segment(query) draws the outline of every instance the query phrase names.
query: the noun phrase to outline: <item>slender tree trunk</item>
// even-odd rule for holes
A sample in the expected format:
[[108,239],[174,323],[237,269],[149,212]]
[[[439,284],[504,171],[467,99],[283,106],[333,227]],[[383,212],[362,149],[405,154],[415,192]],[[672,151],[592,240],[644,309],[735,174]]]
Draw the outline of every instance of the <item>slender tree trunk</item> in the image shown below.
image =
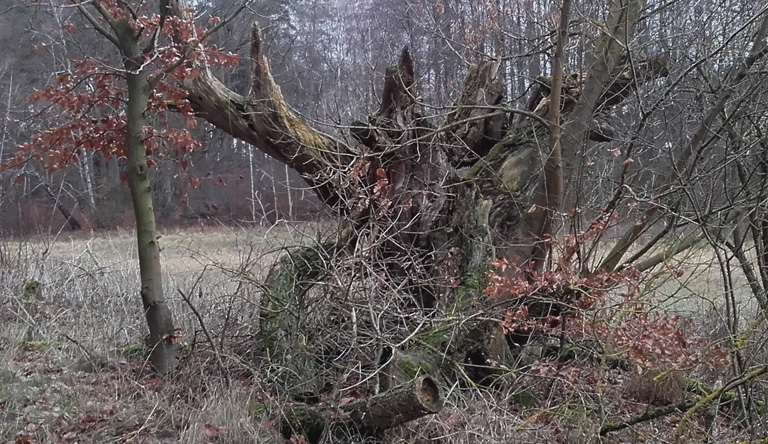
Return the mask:
[[249,145],[248,148],[249,170],[250,186],[251,212],[252,222],[256,223],[256,198],[254,178],[253,152],[253,147]]
[[96,210],[96,204],[93,189],[93,184],[90,163],[90,158],[91,157],[84,153],[78,156],[78,162],[81,176],[90,208],[92,212]]
[[284,165],[285,173],[287,195],[288,209],[288,219],[292,221],[294,218],[294,208],[291,184],[290,183],[290,177],[288,165]]
[[277,167],[275,166],[272,171],[271,177],[272,184],[273,200],[275,219],[277,221],[281,220],[280,204],[278,195],[276,175],[277,171]]
[[37,178],[40,183],[40,185],[48,196],[55,207],[62,215],[67,223],[74,232],[82,228],[80,224],[72,214],[72,213],[61,201],[60,197],[61,191],[61,187],[59,187],[59,191],[55,193],[46,179],[40,174],[33,170],[31,174]]
[[59,211],[64,217],[67,223],[73,231],[79,231],[82,227],[78,221],[74,217],[71,211],[68,210],[61,201],[60,196],[61,192],[54,194],[48,183],[41,179],[41,183],[43,188],[49,196],[51,200]]
[[555,54],[552,60],[552,81],[547,118],[548,124],[548,139],[549,149],[544,164],[544,181],[536,203],[544,208],[539,209],[541,221],[534,229],[536,237],[531,261],[537,271],[542,271],[545,259],[550,251],[551,243],[547,242],[548,237],[554,236],[556,219],[561,209],[564,188],[561,143],[561,101],[563,81],[564,50],[568,34],[568,24],[571,0],[564,0],[561,7],[557,41]]
[[2,136],[0,136],[0,163],[4,162],[3,161],[5,144],[7,133],[11,106],[13,86],[13,73],[11,70],[9,85],[8,96],[6,104],[6,108],[5,117],[3,121],[3,125]]
[[161,267],[151,187],[148,172],[147,157],[142,134],[148,122],[145,112],[151,90],[147,80],[147,73],[142,67],[141,54],[137,40],[132,30],[125,25],[123,32],[118,34],[121,52],[124,59],[128,89],[126,146],[128,153],[127,168],[136,224],[141,283],[141,294],[147,322],[150,330],[149,344],[152,348],[150,359],[153,368],[160,374],[166,374],[174,370],[176,362],[176,348],[174,344],[174,330],[171,313],[163,294]]

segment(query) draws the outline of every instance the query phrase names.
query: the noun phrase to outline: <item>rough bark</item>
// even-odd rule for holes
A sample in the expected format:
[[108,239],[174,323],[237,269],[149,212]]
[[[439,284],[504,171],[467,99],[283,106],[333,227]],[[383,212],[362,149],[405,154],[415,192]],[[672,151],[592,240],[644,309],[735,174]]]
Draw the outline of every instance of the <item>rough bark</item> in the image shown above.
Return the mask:
[[[544,99],[533,108],[536,115],[525,117],[509,128],[503,128],[504,113],[495,108],[504,89],[498,77],[496,62],[485,62],[472,67],[465,80],[464,91],[453,112],[441,127],[431,131],[413,97],[413,62],[405,49],[399,64],[388,69],[381,108],[364,123],[357,122],[352,133],[374,153],[367,155],[308,127],[290,111],[272,77],[262,49],[262,37],[255,25],[252,36],[252,90],[246,98],[229,90],[204,69],[200,77],[187,85],[193,106],[203,118],[299,171],[325,201],[332,204],[346,202],[346,211],[359,206],[359,189],[374,186],[378,178],[375,173],[382,167],[388,184],[386,191],[389,209],[398,209],[391,225],[382,236],[395,234],[401,245],[420,248],[430,252],[456,246],[447,233],[460,228],[470,219],[465,211],[455,212],[454,199],[475,203],[481,209],[491,202],[491,209],[480,211],[488,213],[490,238],[495,255],[530,256],[530,251],[510,251],[510,245],[524,241],[530,245],[531,230],[521,229],[520,223],[531,204],[531,192],[541,185],[541,157],[538,140],[547,139],[548,129],[541,124],[548,108]],[[589,72],[569,75],[565,80],[563,114],[568,115],[576,109],[586,108],[588,112],[579,112],[580,119],[608,109],[628,96],[638,84],[666,74],[658,61],[638,62],[630,67],[627,56],[615,55],[616,44],[611,43],[632,19],[628,12],[639,5],[617,0],[609,30],[598,41],[597,50],[606,66],[597,76]],[[373,161],[366,181],[354,187],[346,173],[360,159]],[[478,159],[461,178],[455,170],[470,163],[472,158]],[[357,213],[358,220],[370,217],[377,209]],[[466,180],[477,181],[469,187],[463,185]],[[489,143],[501,139],[495,146]]]
[[[583,152],[582,148],[592,133],[594,118],[597,113],[621,102],[634,90],[634,86],[625,81],[634,79],[634,74],[645,72],[634,70],[627,50],[628,40],[633,34],[634,27],[638,21],[640,12],[645,2],[644,0],[617,0],[612,3],[602,35],[595,44],[594,61],[587,71],[588,75],[579,93],[563,129],[563,149],[565,161],[570,174],[578,160],[579,153]],[[617,77],[617,67],[621,67]]]
[[506,117],[500,105],[504,97],[504,85],[499,76],[499,61],[485,61],[477,64],[465,77],[461,96],[447,119],[447,124],[454,124],[455,128],[451,131],[454,137],[452,143],[446,146],[451,164],[457,167],[470,166],[488,153],[493,146],[502,139],[505,129]]
[[434,414],[441,410],[443,401],[440,387],[431,377],[420,377],[383,393],[340,407],[346,417],[345,422],[354,426],[355,429],[376,431],[391,428],[419,418],[429,414]]
[[[252,80],[250,93],[245,97],[229,89],[213,76],[208,67],[204,65],[199,66],[199,77],[187,81],[188,99],[200,117],[233,136],[246,142],[298,172],[316,193],[322,201],[333,207],[342,206],[350,189],[344,173],[354,160],[356,154],[342,142],[309,127],[298,118],[285,102],[279,87],[274,81],[264,51],[260,28],[255,23],[252,30],[251,49]],[[184,15],[184,7],[178,5],[177,14]]]

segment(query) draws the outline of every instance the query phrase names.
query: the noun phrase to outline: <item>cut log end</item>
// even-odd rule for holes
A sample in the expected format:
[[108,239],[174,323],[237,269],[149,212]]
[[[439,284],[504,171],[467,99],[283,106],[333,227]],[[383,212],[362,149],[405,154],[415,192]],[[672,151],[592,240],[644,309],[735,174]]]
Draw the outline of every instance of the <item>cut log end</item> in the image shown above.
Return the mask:
[[429,415],[437,413],[441,410],[443,397],[439,385],[431,377],[420,377],[380,394],[332,409],[302,404],[295,404],[282,409],[281,432],[286,439],[294,435],[304,435],[313,444],[320,441],[320,437],[325,434],[335,437],[347,437],[351,435],[366,436],[376,436],[385,430],[417,419]]
[[442,394],[438,385],[432,378],[424,376],[416,379],[388,391],[364,400],[343,407],[347,412],[351,421],[359,430],[384,430],[440,411],[442,407]]
[[425,377],[420,380],[417,380],[418,387],[417,396],[424,410],[429,413],[435,413],[439,412],[442,406],[442,398],[440,390],[438,386],[432,378]]

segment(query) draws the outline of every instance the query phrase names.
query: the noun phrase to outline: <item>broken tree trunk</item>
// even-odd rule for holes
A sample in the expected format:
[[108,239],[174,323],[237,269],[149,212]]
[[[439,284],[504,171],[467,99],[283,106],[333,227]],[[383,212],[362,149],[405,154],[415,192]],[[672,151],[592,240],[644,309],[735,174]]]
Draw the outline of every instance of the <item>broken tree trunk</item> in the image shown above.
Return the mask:
[[[349,190],[345,172],[358,153],[348,147],[342,142],[311,128],[302,122],[285,103],[280,89],[274,81],[264,54],[263,41],[260,28],[254,23],[251,38],[251,63],[252,73],[251,90],[247,96],[243,96],[229,89],[213,76],[208,66],[199,65],[199,76],[187,81],[188,100],[199,116],[227,133],[252,145],[266,154],[287,165],[299,173],[322,201],[332,207],[343,204]],[[180,0],[176,15],[189,14]]]
[[[203,65],[197,78],[188,82],[189,100],[199,116],[297,170],[324,201],[343,217],[350,230],[341,249],[332,238],[320,248],[312,247],[279,261],[267,282],[269,304],[262,306],[262,332],[269,344],[276,337],[289,338],[278,348],[290,352],[307,313],[302,298],[317,282],[332,274],[332,257],[363,251],[371,266],[365,271],[391,293],[382,295],[401,305],[417,305],[425,315],[449,306],[483,310],[489,260],[504,257],[523,267],[531,261],[542,219],[531,209],[543,185],[545,154],[541,149],[549,134],[546,118],[549,100],[552,81],[541,81],[527,112],[502,107],[504,86],[495,61],[480,62],[469,69],[461,94],[447,118],[437,127],[424,115],[416,95],[414,62],[406,47],[397,64],[387,69],[379,110],[352,125],[351,134],[360,143],[349,145],[308,127],[289,109],[272,77],[263,51],[261,31],[254,25],[251,46],[252,73],[251,92],[243,97],[222,86]],[[633,61],[626,52],[642,0],[614,0],[607,22],[595,42],[594,69],[562,76],[562,157],[569,158],[589,139],[606,140],[593,119],[621,102],[645,82],[667,74],[658,60]],[[500,326],[476,328],[466,325],[462,330],[467,334],[484,334],[497,339],[470,342],[476,344],[499,344]],[[503,358],[503,353],[473,349],[471,362],[479,366]],[[513,121],[508,117],[513,113],[523,116]],[[452,345],[471,343],[459,340]]]

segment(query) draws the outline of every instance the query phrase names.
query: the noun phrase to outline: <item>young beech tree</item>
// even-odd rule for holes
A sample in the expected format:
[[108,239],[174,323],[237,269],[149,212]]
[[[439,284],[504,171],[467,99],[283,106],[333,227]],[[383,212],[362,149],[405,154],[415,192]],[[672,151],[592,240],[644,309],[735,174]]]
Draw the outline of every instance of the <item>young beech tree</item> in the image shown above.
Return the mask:
[[[48,169],[62,168],[76,161],[78,153],[84,150],[95,150],[124,162],[135,214],[141,285],[140,293],[150,332],[151,364],[158,373],[166,374],[175,368],[175,340],[178,336],[173,324],[172,316],[163,294],[161,267],[151,192],[151,171],[155,161],[170,151],[179,156],[201,146],[185,129],[169,128],[166,112],[170,109],[186,117],[189,126],[194,126],[193,110],[188,102],[186,92],[174,86],[197,75],[194,68],[197,64],[214,65],[233,65],[236,61],[235,57],[211,47],[203,49],[202,43],[225,22],[217,19],[209,21],[211,28],[206,30],[197,26],[192,18],[191,10],[184,11],[186,15],[168,16],[167,2],[161,2],[158,10],[151,1],[102,0],[82,1],[72,0],[61,4],[74,6],[85,21],[112,46],[113,53],[119,56],[119,66],[111,66],[109,54],[94,54],[86,60],[74,61],[72,71],[59,74],[53,84],[32,95],[32,101],[51,105],[61,113],[63,124],[33,136],[27,144],[21,146],[10,166],[19,166],[32,160],[40,162]],[[74,33],[74,26],[68,23],[67,30]]]

